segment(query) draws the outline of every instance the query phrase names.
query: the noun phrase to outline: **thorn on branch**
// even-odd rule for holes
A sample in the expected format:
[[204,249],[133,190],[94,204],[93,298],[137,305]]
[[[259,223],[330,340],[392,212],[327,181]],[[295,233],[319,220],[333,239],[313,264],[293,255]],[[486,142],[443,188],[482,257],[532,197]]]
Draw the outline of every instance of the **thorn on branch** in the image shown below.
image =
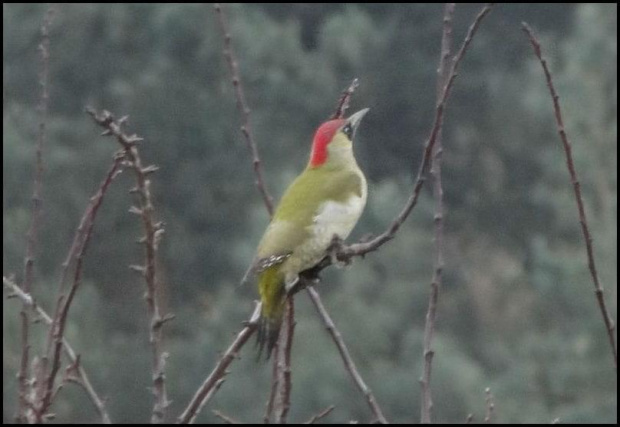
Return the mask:
[[132,135],[126,138],[127,142],[131,144],[136,144],[143,141],[145,139],[135,134]]
[[135,206],[131,206],[129,210],[130,213],[135,214],[139,216],[143,215],[143,210]]
[[[161,328],[165,323],[175,319],[175,315],[171,313],[167,313],[163,318],[158,319],[154,321],[153,328]],[[167,357],[167,353],[165,353],[166,355]]]
[[130,116],[126,115],[122,117],[118,120],[118,125],[121,126],[125,124],[128,120],[129,117]]
[[341,96],[339,100],[335,111],[331,117],[331,119],[339,119],[344,117],[346,111],[349,107],[350,99],[355,91],[359,85],[359,78],[354,78],[350,85],[343,91]]
[[155,172],[159,170],[159,167],[155,165],[151,165],[142,169],[142,173],[145,175],[147,175]]
[[139,274],[144,275],[145,275],[146,269],[144,266],[138,265],[130,265],[129,268],[133,271]]

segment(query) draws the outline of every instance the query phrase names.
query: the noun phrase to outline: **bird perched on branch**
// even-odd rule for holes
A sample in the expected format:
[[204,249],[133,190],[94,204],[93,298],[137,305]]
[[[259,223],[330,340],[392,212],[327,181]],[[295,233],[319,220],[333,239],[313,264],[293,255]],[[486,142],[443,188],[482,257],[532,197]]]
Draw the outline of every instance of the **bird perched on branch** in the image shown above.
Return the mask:
[[265,346],[268,359],[277,341],[284,314],[285,301],[288,293],[297,283],[301,272],[315,266],[325,257],[334,238],[345,239],[355,226],[365,206],[367,197],[367,185],[366,180],[354,157],[352,143],[359,125],[368,109],[364,109],[345,119],[335,119],[323,123],[315,133],[309,162],[306,168],[289,186],[279,203],[258,247],[256,256],[248,272],[258,274],[258,286],[262,304],[261,318],[258,333],[259,356]]

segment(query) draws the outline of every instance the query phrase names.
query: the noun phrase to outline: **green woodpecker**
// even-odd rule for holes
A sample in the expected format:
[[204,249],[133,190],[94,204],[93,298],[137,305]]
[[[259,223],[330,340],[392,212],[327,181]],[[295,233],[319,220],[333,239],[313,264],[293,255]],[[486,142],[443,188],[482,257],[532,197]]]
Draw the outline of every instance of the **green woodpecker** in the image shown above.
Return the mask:
[[283,317],[287,292],[298,282],[299,273],[316,265],[326,256],[327,250],[335,234],[342,240],[348,236],[357,222],[365,206],[367,197],[367,183],[364,175],[358,166],[353,153],[352,142],[361,120],[369,109],[364,109],[345,119],[335,119],[323,123],[315,133],[309,163],[305,169],[286,190],[258,247],[256,257],[250,270],[258,274],[258,286],[262,304],[261,320],[259,324],[258,336],[259,354],[266,345],[268,359],[277,340]]

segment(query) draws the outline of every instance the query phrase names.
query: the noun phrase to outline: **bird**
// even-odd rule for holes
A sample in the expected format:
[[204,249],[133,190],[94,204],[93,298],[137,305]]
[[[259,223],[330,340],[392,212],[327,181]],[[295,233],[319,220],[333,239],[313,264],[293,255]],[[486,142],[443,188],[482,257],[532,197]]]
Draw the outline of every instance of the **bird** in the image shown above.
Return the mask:
[[314,135],[308,164],[301,174],[290,184],[279,202],[259,244],[253,261],[244,279],[253,274],[257,277],[258,289],[262,305],[257,337],[258,358],[266,348],[266,358],[269,358],[278,339],[283,319],[286,297],[298,282],[300,273],[315,266],[326,256],[334,239],[345,240],[358,221],[365,207],[367,199],[367,181],[354,156],[353,141],[362,119],[370,109],[365,108],[348,117],[329,120],[320,125]]

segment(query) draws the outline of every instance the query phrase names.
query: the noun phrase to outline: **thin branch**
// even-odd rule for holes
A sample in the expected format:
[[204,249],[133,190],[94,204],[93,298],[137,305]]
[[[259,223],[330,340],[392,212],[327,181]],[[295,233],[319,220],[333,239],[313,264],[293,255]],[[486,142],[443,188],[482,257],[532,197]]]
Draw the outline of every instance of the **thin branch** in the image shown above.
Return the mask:
[[[420,382],[422,391],[421,414],[421,423],[428,424],[432,423],[432,409],[433,405],[430,384],[434,351],[431,347],[434,333],[437,303],[442,280],[442,273],[444,264],[443,243],[443,194],[441,170],[442,149],[442,127],[443,121],[441,119],[435,145],[432,166],[430,172],[433,177],[433,193],[435,200],[435,213],[434,217],[435,235],[434,273],[432,278],[424,335],[424,368]],[[447,81],[447,63],[450,57],[452,41],[452,21],[456,3],[446,3],[444,7],[443,27],[439,65],[437,72],[438,76],[437,87],[437,104],[441,99],[442,91]]]
[[[63,336],[62,341],[63,350],[73,365],[77,366],[77,374],[81,385],[84,389],[98,412],[104,424],[111,424],[110,418],[105,407],[105,401],[98,394],[95,390],[85,370],[78,362],[78,356],[67,340]],[[9,279],[3,276],[3,283],[5,288],[10,292],[9,297],[15,296],[24,304],[33,309],[39,318],[45,322],[48,326],[52,326],[52,319],[34,300],[31,295],[26,293],[13,282]]]
[[199,412],[214,394],[217,388],[221,383],[228,367],[238,355],[239,351],[257,329],[258,323],[260,318],[261,304],[257,303],[253,313],[250,318],[245,324],[244,328],[239,332],[233,342],[219,360],[215,367],[196,392],[187,407],[179,417],[176,423],[183,424],[189,424],[194,422]]
[[331,119],[340,119],[344,117],[346,111],[349,107],[350,99],[356,89],[359,85],[359,80],[355,77],[348,88],[343,91],[341,96],[339,100],[335,111],[331,117]]
[[[40,116],[35,152],[35,163],[34,186],[32,197],[31,214],[32,214],[30,226],[27,234],[26,251],[24,261],[24,275],[22,285],[24,292],[30,293],[34,275],[34,265],[40,220],[42,199],[41,197],[43,173],[43,150],[47,139],[46,130],[48,115],[49,93],[49,69],[50,43],[49,30],[52,23],[54,12],[54,7],[50,3],[45,14],[41,28],[41,41],[38,47],[40,54],[41,67],[39,84],[41,88],[38,109]],[[29,354],[30,350],[29,337],[29,318],[27,306],[23,305],[20,315],[21,319],[21,350],[20,365],[18,373],[18,407],[16,417],[17,422],[24,423],[28,421],[29,391]]]
[[280,377],[279,372],[279,366],[280,361],[279,340],[275,344],[274,352],[275,356],[272,362],[272,381],[269,398],[266,404],[266,408],[265,413],[263,419],[264,424],[269,424],[272,416],[275,400],[278,393],[279,387],[279,381]]
[[286,309],[283,327],[280,337],[276,355],[276,365],[275,374],[277,378],[274,383],[276,387],[275,398],[273,409],[275,413],[274,420],[276,424],[287,424],[287,417],[290,407],[291,379],[291,352],[295,325],[294,314],[294,301],[292,295],[286,299]]
[[305,288],[323,321],[328,332],[332,337],[336,345],[343,360],[345,367],[349,373],[358,388],[366,398],[368,405],[376,419],[375,421],[381,424],[386,424],[388,423],[371,390],[366,384],[359,373],[351,357],[347,347],[340,333],[324,306],[318,293],[313,286],[309,285]]
[[521,27],[527,35],[532,45],[535,54],[540,62],[544,72],[548,88],[552,98],[557,128],[565,153],[567,166],[575,194],[575,198],[578,210],[579,220],[585,242],[588,265],[594,286],[597,300],[603,319],[607,333],[613,356],[614,365],[617,371],[617,346],[614,334],[615,325],[607,309],[603,288],[599,281],[594,257],[592,239],[587,222],[581,189],[574,164],[572,154],[572,147],[567,135],[565,129],[558,96],[553,83],[552,76],[549,70],[546,59],[543,57],[540,43],[527,23],[523,22]]
[[130,136],[124,133],[122,126],[128,120],[126,116],[116,121],[111,113],[104,110],[100,115],[88,107],[87,111],[97,124],[105,129],[102,135],[107,136],[113,136],[124,149],[125,157],[124,165],[134,171],[136,186],[130,192],[135,194],[138,206],[132,206],[130,212],[140,216],[145,234],[139,241],[144,244],[145,264],[140,266],[129,266],[132,270],[137,271],[144,279],[146,287],[146,294],[147,310],[150,321],[149,336],[152,352],[152,371],[153,392],[155,400],[152,412],[151,423],[164,423],[166,410],[170,403],[167,397],[165,382],[165,363],[168,355],[163,349],[162,326],[174,317],[170,315],[162,316],[160,312],[159,295],[158,288],[159,284],[156,275],[156,253],[164,231],[162,222],[156,222],[154,218],[154,209],[151,192],[151,182],[148,176],[158,168],[153,165],[144,167],[136,144],[143,139],[134,134]]
[[[42,374],[47,377],[39,379],[38,383],[41,388],[38,394],[41,401],[36,409],[38,420],[43,420],[52,401],[56,376],[60,368],[61,360],[61,352],[63,345],[64,333],[70,307],[81,283],[81,276],[84,256],[88,247],[93,231],[95,220],[109,186],[120,171],[122,155],[116,154],[112,165],[95,194],[91,199],[83,215],[75,235],[73,243],[69,252],[68,259],[76,259],[76,264],[73,282],[67,296],[64,292],[64,282],[60,282],[58,301],[48,334],[46,357],[42,361]],[[48,361],[51,361],[49,374],[47,375]]]
[[247,103],[239,71],[238,62],[234,55],[231,43],[231,37],[224,12],[221,4],[215,2],[214,7],[221,32],[224,38],[224,56],[228,65],[237,101],[237,106],[242,118],[242,123],[241,130],[245,138],[248,147],[252,155],[255,178],[255,184],[261,195],[271,218],[274,211],[273,200],[265,184],[262,168],[257,146],[253,136],[250,118],[251,111]]
[[[493,4],[487,4],[480,11],[471,25],[463,42],[451,65],[448,75],[446,84],[443,89],[441,97],[436,107],[434,120],[431,130],[424,147],[423,154],[411,195],[401,211],[385,231],[370,241],[357,243],[349,245],[341,245],[336,248],[336,258],[340,261],[346,262],[355,256],[362,256],[370,252],[375,251],[381,246],[393,238],[417,203],[421,189],[426,179],[426,172],[431,162],[432,154],[442,122],[444,111],[457,75],[458,68],[484,17],[491,11]],[[331,257],[325,257],[319,265],[309,271],[315,276],[319,271],[331,264]]]
[[329,407],[317,414],[313,416],[307,421],[303,424],[315,424],[316,422],[330,414],[334,409],[335,407],[334,405],[330,405]]

